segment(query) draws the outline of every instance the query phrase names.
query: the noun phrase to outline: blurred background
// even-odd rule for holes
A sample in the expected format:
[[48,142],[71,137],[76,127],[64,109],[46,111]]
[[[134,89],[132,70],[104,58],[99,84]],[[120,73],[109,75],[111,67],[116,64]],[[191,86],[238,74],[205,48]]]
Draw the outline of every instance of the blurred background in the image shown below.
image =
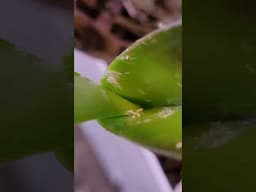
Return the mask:
[[92,55],[105,60],[109,63],[114,57],[120,53],[132,43],[136,40],[162,25],[167,25],[180,19],[181,19],[181,0],[76,0],[75,3],[74,17],[75,37],[75,47],[76,47]]
[[[57,68],[62,68],[63,66],[62,60],[64,55],[68,53],[73,47],[73,2],[66,0],[59,1],[37,0],[9,0],[7,1],[2,1],[0,7],[0,22],[1,26],[0,31],[0,38],[4,39],[15,45],[18,49],[36,56],[44,63],[48,63],[55,66]],[[39,154],[6,164],[0,164],[0,192],[69,192],[73,191],[73,175],[64,168],[56,159],[53,153],[49,152],[50,153]]]

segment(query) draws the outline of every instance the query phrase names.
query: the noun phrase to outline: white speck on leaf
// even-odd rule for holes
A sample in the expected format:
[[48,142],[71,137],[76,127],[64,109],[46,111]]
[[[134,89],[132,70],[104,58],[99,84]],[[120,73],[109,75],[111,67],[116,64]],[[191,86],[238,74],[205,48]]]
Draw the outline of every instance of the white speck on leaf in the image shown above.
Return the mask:
[[164,107],[163,110],[161,110],[158,114],[159,117],[163,119],[168,117],[174,113],[175,111],[169,107]]
[[178,142],[176,145],[176,147],[177,149],[181,149],[182,147],[182,142]]
[[127,62],[127,64],[130,64],[132,60],[133,62],[134,58],[133,58],[129,55],[123,55],[119,58]]
[[146,119],[145,118],[144,123],[148,123],[152,121],[152,119]]
[[125,60],[129,60],[129,55],[126,55],[125,58]]
[[120,85],[119,85],[118,81],[120,78],[120,77],[122,74],[118,72],[114,71],[107,71],[106,75],[107,81],[111,84],[116,88],[120,89]]
[[142,112],[144,111],[142,110],[144,109],[140,108],[136,110],[128,110],[127,114],[129,114],[127,115],[133,119],[138,118],[140,117]]
[[141,90],[143,89],[138,89],[138,91],[141,95],[145,95],[145,91]]

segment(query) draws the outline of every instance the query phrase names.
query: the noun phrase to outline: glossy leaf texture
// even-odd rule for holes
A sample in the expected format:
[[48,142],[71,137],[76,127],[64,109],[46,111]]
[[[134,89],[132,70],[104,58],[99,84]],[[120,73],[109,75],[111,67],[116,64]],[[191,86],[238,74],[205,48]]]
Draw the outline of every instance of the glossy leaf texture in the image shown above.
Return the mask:
[[113,61],[107,71],[107,72],[102,81],[103,87],[107,88],[124,97],[139,104],[152,107],[157,106],[177,105],[181,105],[182,97],[182,82],[181,43],[181,25],[177,25],[177,26],[165,28],[154,32],[139,40],[133,45],[126,50]]
[[94,119],[110,117],[115,116],[126,115],[129,110],[138,109],[138,106],[109,91],[104,89],[98,85],[91,81],[86,78],[76,75],[74,78],[74,87],[75,85],[74,94],[74,104],[75,110],[74,118],[75,124]]
[[120,117],[107,118],[100,120],[100,124],[108,130],[114,133],[127,138],[140,144],[150,148],[157,152],[177,158],[181,159],[181,153],[182,143],[181,139],[182,135],[181,124],[181,120],[182,112],[181,107],[161,107],[143,111],[139,109],[135,111],[130,111],[130,114],[126,116]]
[[155,31],[147,36],[138,41],[119,56],[111,63],[99,86],[87,80],[75,75],[75,123],[79,123],[87,120],[96,119],[108,130],[116,134],[163,154],[175,157],[181,159],[181,125],[182,120],[181,113],[182,98],[181,83],[182,79],[181,62],[181,24]]

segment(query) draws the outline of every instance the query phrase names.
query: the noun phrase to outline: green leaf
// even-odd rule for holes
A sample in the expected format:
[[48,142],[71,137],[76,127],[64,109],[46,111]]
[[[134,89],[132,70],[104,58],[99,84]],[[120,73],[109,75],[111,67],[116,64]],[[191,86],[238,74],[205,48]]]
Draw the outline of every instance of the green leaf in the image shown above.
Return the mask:
[[107,72],[102,81],[103,86],[122,96],[142,105],[153,106],[180,105],[182,100],[182,73],[181,50],[181,32],[182,28],[180,25],[171,27],[153,32],[135,43],[114,60],[109,67]]
[[100,85],[96,85],[89,81],[80,77],[75,77],[75,123],[98,118],[103,127],[116,134],[127,138],[142,145],[157,151],[181,159],[181,105],[182,101],[181,88],[182,75],[181,56],[181,25],[176,26],[156,31],[150,34],[137,42],[125,51],[112,62],[102,80]]
[[107,117],[123,115],[127,114],[127,110],[137,109],[138,106],[124,99],[112,92],[104,89],[87,79],[79,76],[74,76],[74,83],[75,87],[74,90],[74,102],[75,112],[74,116],[75,120],[75,124],[94,119]]
[[103,119],[99,120],[102,125],[108,130],[116,134],[127,138],[140,144],[150,148],[164,154],[177,158],[181,159],[181,149],[182,131],[181,127],[182,119],[182,113],[181,107],[162,107],[142,111],[144,110],[138,110],[130,111],[129,115],[121,117],[116,117]]

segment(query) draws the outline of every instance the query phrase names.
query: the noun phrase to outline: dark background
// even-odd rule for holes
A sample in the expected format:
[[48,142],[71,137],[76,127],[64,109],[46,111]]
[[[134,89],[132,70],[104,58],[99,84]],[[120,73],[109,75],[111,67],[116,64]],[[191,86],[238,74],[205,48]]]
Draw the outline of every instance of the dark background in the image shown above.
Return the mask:
[[[209,0],[204,1],[196,0],[192,1],[184,0],[183,5],[183,86],[183,142],[182,146],[183,154],[182,169],[183,189],[187,192],[222,192],[255,191],[255,182],[254,175],[256,170],[255,161],[256,157],[253,149],[255,145],[256,115],[256,91],[255,87],[256,81],[256,61],[255,57],[256,49],[255,1]],[[210,122],[216,123],[210,125]]]
[[[9,0],[5,1],[1,1],[0,8],[0,38],[4,39],[12,43],[19,49],[37,56],[43,61],[57,67],[63,67],[62,61],[62,57],[71,50],[73,49],[73,1],[55,1],[33,0]],[[62,165],[57,161],[52,153],[45,153],[32,156],[7,164],[0,165],[0,191],[5,192],[47,192],[56,191],[69,192],[73,191],[73,176],[70,172],[66,171]],[[3,66],[5,63],[1,63]]]

